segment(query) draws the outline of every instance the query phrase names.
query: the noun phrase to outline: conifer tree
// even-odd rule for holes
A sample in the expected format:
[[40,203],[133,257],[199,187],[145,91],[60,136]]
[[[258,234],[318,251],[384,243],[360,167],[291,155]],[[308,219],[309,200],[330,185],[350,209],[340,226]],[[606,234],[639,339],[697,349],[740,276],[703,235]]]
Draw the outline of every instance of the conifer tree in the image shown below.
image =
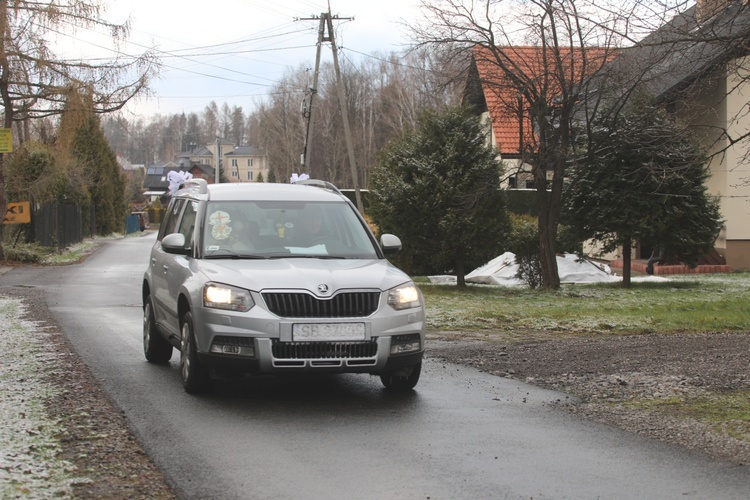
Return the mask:
[[493,150],[485,144],[485,133],[479,119],[462,108],[452,108],[442,112],[428,111],[420,117],[418,130],[407,133],[388,144],[379,157],[372,177],[369,214],[382,232],[393,232],[401,238],[404,246],[400,263],[414,274],[452,272],[456,274],[459,287],[465,285],[464,276],[468,271],[494,257],[509,229],[509,222],[505,209],[504,198],[499,188],[502,166]]
[[124,177],[121,172],[114,153],[107,142],[97,117],[93,113],[84,119],[83,123],[76,129],[70,146],[70,160],[72,165],[80,166],[85,176],[87,189],[94,209],[95,219],[95,233],[102,235],[122,231],[125,222],[126,208],[124,197],[125,185]]
[[582,239],[591,238],[602,243],[605,252],[622,247],[624,264],[623,284],[629,287],[631,247],[637,242],[661,249],[666,262],[682,262],[694,267],[700,257],[712,248],[722,223],[718,202],[707,193],[708,157],[698,141],[664,111],[646,104],[649,99],[641,97],[615,121],[609,121],[594,128],[589,136],[580,138],[589,142],[588,154],[576,163],[566,195],[565,223]]

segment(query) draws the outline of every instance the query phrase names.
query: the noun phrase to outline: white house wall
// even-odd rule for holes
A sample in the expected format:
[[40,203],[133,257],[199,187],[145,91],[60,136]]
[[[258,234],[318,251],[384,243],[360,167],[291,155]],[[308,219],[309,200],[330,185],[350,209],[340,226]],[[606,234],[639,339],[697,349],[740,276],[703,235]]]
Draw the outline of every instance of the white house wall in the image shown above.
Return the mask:
[[745,159],[750,145],[750,141],[746,140],[730,147],[728,137],[722,134],[725,129],[729,137],[737,137],[750,131],[750,120],[747,115],[747,106],[750,101],[750,87],[742,79],[750,76],[746,71],[739,71],[743,66],[750,69],[750,60],[740,60],[726,68],[722,68],[692,87],[688,97],[678,104],[676,111],[680,118],[690,123],[712,155],[710,166],[711,177],[707,181],[708,192],[720,198],[721,213],[726,223],[715,244],[716,249],[725,256],[728,265],[737,270],[750,269],[750,166]]
[[[743,140],[727,150],[727,196],[723,204],[727,208],[725,213],[728,220],[726,227],[726,247],[728,264],[734,268],[746,270],[750,268],[750,139]],[[738,137],[750,132],[750,117],[748,117],[748,105],[750,101],[750,57],[737,61],[737,65],[732,67],[727,80],[730,91],[727,98],[728,132],[730,137]]]
[[[726,213],[731,215],[738,222],[727,227],[727,240],[750,240],[750,158],[746,158],[749,152],[748,138],[739,143],[729,148],[726,155],[728,168],[726,174],[726,198],[724,204],[727,208]],[[727,98],[726,110],[728,122],[728,137],[737,137],[746,134],[750,131],[750,120],[748,116],[748,105],[750,101],[750,86],[747,82],[750,77],[750,59],[746,58],[742,61],[745,67],[740,66],[729,72],[728,85],[731,90]]]

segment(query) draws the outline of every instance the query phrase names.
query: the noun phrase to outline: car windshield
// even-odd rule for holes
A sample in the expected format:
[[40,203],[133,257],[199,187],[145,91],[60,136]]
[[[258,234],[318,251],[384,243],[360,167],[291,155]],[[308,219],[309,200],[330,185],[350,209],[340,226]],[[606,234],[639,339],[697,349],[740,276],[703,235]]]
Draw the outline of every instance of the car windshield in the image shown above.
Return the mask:
[[217,201],[208,203],[203,223],[202,242],[204,258],[274,258],[295,257],[371,259],[378,257],[372,240],[351,206],[346,203],[279,201]]

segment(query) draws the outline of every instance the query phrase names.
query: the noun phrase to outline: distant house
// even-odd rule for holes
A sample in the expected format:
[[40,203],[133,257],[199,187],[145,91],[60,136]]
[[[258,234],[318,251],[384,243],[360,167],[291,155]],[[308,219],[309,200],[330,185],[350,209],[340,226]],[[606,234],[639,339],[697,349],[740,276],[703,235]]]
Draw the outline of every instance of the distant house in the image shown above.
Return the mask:
[[126,178],[131,179],[139,173],[145,171],[145,166],[142,164],[133,164],[122,155],[119,154],[115,157],[121,172],[125,175]]
[[221,139],[215,142],[181,154],[178,158],[178,164],[184,167],[188,165],[193,166],[198,165],[205,173],[209,170],[215,172],[217,155],[221,157],[221,165],[224,177],[223,182],[251,182],[264,181],[268,180],[269,167],[266,154],[260,149],[254,146],[239,146],[228,140]]
[[266,155],[259,148],[252,146],[238,146],[225,155],[225,171],[228,178],[233,182],[249,182],[261,180],[263,181],[267,180],[269,170]]
[[143,165],[133,164],[122,155],[118,154],[116,157],[116,160],[121,171],[127,175],[135,171],[139,168],[143,168]]
[[[215,177],[215,170],[212,166],[200,163],[189,163],[187,170],[192,176],[192,178],[198,178],[205,179],[209,184],[214,183]],[[180,166],[184,169],[184,164]]]
[[151,200],[160,199],[164,202],[167,193],[169,184],[167,176],[170,171],[175,171],[186,170],[172,162],[159,165],[152,165],[146,169],[146,175],[144,181],[144,196]]

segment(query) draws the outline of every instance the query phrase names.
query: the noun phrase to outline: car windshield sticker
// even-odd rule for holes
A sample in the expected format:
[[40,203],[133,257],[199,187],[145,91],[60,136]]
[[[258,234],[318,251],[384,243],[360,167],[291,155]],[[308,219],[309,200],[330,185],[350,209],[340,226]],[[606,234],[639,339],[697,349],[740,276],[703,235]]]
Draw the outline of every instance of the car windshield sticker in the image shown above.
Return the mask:
[[211,232],[212,237],[217,240],[227,239],[230,235],[233,229],[228,225],[231,223],[230,215],[224,211],[215,211],[209,217],[209,223],[212,227]]

